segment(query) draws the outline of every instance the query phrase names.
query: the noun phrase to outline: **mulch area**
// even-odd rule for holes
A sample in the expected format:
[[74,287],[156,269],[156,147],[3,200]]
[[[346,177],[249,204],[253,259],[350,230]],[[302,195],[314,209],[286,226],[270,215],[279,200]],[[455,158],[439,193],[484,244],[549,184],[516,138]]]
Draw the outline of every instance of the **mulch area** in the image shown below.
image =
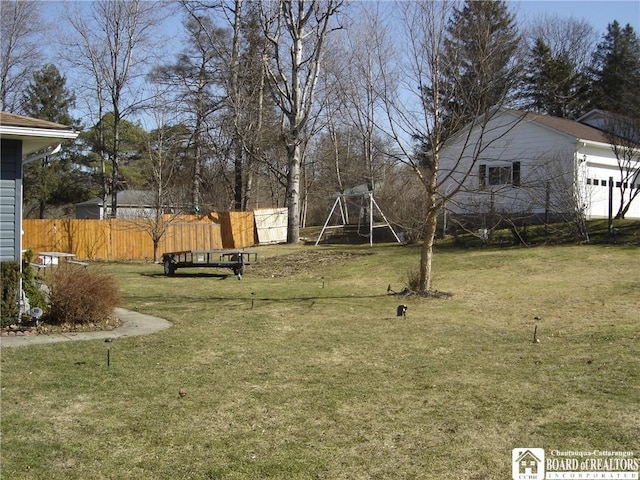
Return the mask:
[[54,334],[78,332],[103,331],[110,331],[122,325],[122,321],[118,318],[113,316],[101,322],[49,324],[41,322],[36,326],[35,322],[31,318],[26,318],[20,323],[7,326],[0,329],[0,337],[25,336],[43,334]]
[[250,270],[251,275],[270,278],[285,277],[297,274],[309,272],[321,267],[339,264],[343,264],[355,258],[364,256],[373,255],[373,253],[368,253],[313,251],[303,251],[295,253],[273,257],[260,258],[258,262],[251,265]]

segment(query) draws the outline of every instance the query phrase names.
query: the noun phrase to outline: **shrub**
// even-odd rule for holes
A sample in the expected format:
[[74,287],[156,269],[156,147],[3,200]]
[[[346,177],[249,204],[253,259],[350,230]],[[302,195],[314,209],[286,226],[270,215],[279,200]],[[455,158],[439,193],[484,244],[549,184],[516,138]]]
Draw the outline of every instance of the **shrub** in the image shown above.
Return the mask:
[[117,305],[120,298],[119,288],[114,278],[108,275],[97,273],[70,265],[63,264],[56,269],[50,281],[50,307],[46,321],[53,324],[79,324],[103,322],[113,315],[113,310]]
[[1,307],[1,326],[6,326],[16,322],[19,316],[19,303],[18,292],[20,273],[19,268],[19,264],[14,262],[4,262],[1,264],[0,283],[0,288],[2,292]]

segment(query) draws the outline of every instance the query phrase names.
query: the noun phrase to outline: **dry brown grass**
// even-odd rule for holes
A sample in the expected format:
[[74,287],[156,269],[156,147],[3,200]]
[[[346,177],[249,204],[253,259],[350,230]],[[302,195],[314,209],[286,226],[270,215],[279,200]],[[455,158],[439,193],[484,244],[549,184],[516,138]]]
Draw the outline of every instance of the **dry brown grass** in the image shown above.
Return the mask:
[[[214,271],[186,270],[172,278],[164,277],[160,266],[114,265],[109,268],[123,287],[125,306],[170,319],[175,326],[157,335],[118,340],[112,343],[82,342],[2,351],[2,400],[3,476],[8,478],[279,479],[369,479],[373,478],[510,479],[511,449],[522,446],[567,449],[639,450],[638,435],[640,390],[638,300],[640,285],[636,247],[559,247],[530,249],[437,251],[434,287],[453,294],[447,299],[402,298],[408,306],[406,319],[394,316],[400,299],[385,292],[389,283],[399,291],[418,259],[416,249],[384,245],[370,248],[342,247],[351,256],[280,278],[245,273],[242,282]],[[305,249],[261,248],[262,269],[278,268]],[[334,248],[313,249],[315,260],[320,251],[335,259]],[[533,327],[537,324],[540,343],[532,343]],[[111,353],[111,367],[104,364],[107,347]]]

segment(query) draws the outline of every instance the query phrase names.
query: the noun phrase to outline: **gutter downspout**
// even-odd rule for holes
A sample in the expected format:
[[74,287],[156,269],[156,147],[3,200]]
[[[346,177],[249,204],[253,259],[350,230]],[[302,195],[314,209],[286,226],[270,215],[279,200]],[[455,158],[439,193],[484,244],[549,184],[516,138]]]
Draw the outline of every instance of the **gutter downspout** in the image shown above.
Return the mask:
[[51,148],[44,152],[34,155],[28,157],[23,160],[22,165],[27,164],[58,153],[61,151],[62,144],[59,144],[55,147]]

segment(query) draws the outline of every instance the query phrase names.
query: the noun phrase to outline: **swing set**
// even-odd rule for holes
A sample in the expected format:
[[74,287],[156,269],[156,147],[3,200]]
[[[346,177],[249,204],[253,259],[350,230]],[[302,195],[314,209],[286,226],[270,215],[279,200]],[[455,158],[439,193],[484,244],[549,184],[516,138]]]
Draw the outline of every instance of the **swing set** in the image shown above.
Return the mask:
[[[345,229],[345,227],[356,227],[350,221],[350,206],[352,213],[355,208],[358,216],[357,231],[358,235],[369,239],[369,244],[373,246],[373,232],[375,228],[389,228],[398,243],[402,243],[400,239],[394,230],[375,200],[372,190],[364,193],[342,194],[338,194],[328,215],[320,234],[315,243],[315,247],[319,244],[326,230],[331,229]],[[328,225],[336,212],[342,224]],[[374,221],[374,210],[378,212],[383,221],[377,225]]]

